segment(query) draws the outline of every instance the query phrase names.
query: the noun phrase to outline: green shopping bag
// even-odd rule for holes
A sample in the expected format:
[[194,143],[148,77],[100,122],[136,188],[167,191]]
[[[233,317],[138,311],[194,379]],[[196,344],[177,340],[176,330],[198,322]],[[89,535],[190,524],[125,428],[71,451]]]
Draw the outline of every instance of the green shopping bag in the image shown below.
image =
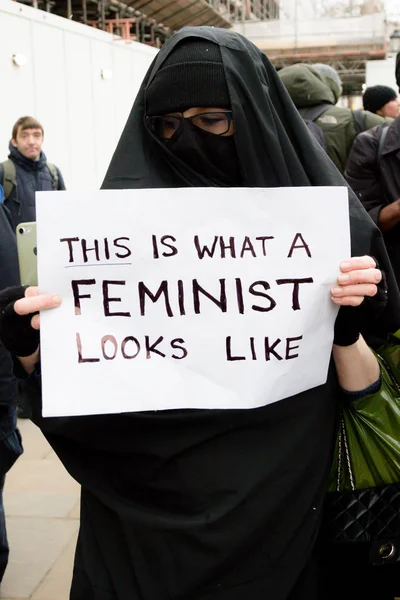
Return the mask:
[[382,486],[400,481],[400,330],[389,336],[388,342],[375,353],[380,364],[382,384],[378,392],[353,400],[344,401],[341,412],[341,419],[329,481],[328,491],[345,491]]

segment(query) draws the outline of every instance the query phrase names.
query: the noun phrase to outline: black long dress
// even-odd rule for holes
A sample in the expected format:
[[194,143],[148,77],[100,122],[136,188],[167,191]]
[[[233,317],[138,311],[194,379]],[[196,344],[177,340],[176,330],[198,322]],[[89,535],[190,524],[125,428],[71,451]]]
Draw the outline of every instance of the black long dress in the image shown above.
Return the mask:
[[[255,410],[181,410],[58,419],[40,417],[39,376],[31,377],[34,418],[69,472],[82,486],[81,522],[70,600],[287,600],[311,553],[317,534],[335,434],[338,390],[333,366],[325,385]],[[307,129],[268,59],[245,38],[231,31],[204,27],[183,29],[164,45],[146,75],[102,186],[109,189],[210,185],[208,180],[191,170],[149,134],[144,123],[146,86],[175,45],[188,36],[198,36],[220,45],[235,121],[235,138],[246,187],[347,185]],[[380,233],[353,194],[349,192],[353,255],[369,254],[377,257],[391,284],[393,277]],[[372,343],[399,327],[399,299],[394,285],[384,314],[365,334]],[[321,212],[326,211],[321,195]]]

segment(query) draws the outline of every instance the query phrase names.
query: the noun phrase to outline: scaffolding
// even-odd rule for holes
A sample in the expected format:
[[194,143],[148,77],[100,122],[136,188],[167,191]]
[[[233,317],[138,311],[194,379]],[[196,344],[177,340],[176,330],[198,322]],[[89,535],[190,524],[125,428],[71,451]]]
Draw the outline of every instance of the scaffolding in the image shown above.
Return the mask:
[[275,20],[280,18],[280,5],[279,0],[119,0],[13,0],[19,2],[106,31],[123,40],[136,41],[157,47],[161,46],[168,37],[181,28],[187,25],[198,26],[205,25],[228,28],[237,22]]
[[266,53],[277,69],[299,62],[313,63],[320,62],[329,64],[339,72],[346,92],[359,94],[365,81],[366,63],[371,60],[386,59],[388,32],[384,1],[375,0],[281,0],[279,8],[279,21],[252,22],[248,20],[234,25],[234,29],[247,37]]
[[336,18],[361,16],[367,14],[372,14],[386,11],[385,10],[385,2],[382,0],[354,0],[340,1],[322,0],[319,4],[319,9],[322,17],[331,17]]
[[21,3],[112,33],[116,38],[128,41],[135,41],[158,47],[178,29],[186,25],[207,25],[227,28],[232,25],[225,4],[230,0],[218,0],[217,5],[207,0],[72,0],[13,0]]
[[228,28],[232,27],[247,37],[269,56],[277,69],[296,62],[326,62],[338,70],[344,82],[360,88],[365,79],[365,61],[386,58],[387,27],[384,0],[123,0],[14,0],[94,27],[109,32],[118,40],[129,42],[136,41],[159,48],[174,32],[187,25],[205,25]]

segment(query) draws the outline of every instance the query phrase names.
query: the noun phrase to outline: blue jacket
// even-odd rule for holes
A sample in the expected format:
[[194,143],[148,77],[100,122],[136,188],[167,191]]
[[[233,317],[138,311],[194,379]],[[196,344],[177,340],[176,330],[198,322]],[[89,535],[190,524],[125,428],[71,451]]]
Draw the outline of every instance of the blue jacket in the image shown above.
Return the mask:
[[[8,157],[15,164],[16,170],[16,186],[13,190],[10,197],[6,201],[6,205],[11,214],[12,226],[14,230],[20,222],[36,221],[35,198],[35,192],[40,191],[50,191],[55,189],[53,179],[49,170],[46,164],[46,156],[42,151],[39,160],[35,161],[29,159],[23,156],[10,142],[9,147],[10,153]],[[65,186],[63,178],[57,167],[58,179],[57,190],[64,190]],[[3,180],[3,168],[0,164],[0,184]]]

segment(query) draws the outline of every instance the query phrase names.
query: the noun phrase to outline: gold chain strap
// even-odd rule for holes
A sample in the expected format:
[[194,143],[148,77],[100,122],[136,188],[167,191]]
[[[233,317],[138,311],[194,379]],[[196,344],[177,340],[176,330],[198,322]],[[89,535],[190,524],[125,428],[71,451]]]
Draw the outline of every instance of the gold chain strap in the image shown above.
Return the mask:
[[347,436],[343,416],[341,416],[339,432],[338,449],[338,465],[337,486],[336,491],[340,492],[340,484],[342,465],[343,461],[342,457],[343,447],[344,445],[344,449],[346,458],[346,463],[352,491],[356,490],[355,489],[355,485],[353,471],[351,463],[350,454],[348,444]]

